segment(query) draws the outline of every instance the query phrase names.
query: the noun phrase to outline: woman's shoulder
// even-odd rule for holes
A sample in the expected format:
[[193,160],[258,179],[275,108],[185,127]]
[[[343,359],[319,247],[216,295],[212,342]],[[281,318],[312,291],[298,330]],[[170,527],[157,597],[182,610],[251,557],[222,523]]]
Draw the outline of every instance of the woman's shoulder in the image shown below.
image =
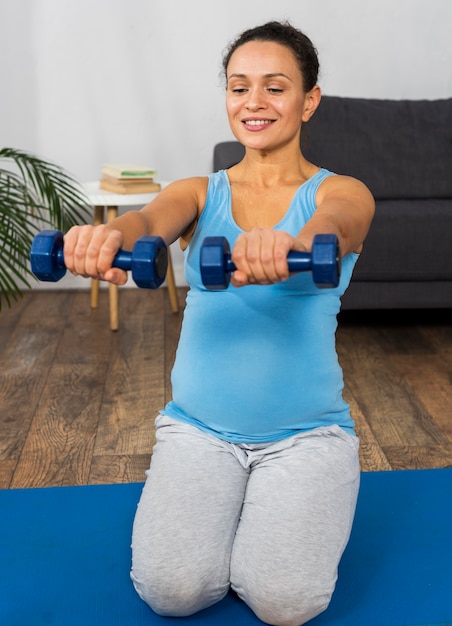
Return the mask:
[[326,194],[328,195],[337,193],[340,194],[345,193],[347,194],[359,192],[363,193],[367,195],[371,195],[368,189],[364,183],[356,178],[347,175],[335,174],[326,170],[319,170],[325,172],[326,174],[321,182],[318,191],[318,195]]
[[185,249],[188,245],[196,228],[199,219],[210,199],[210,204],[215,204],[215,199],[218,199],[221,188],[225,189],[228,185],[228,179],[225,171],[220,171],[206,176],[198,176],[181,179],[169,184],[164,190],[166,193],[166,199],[170,201],[175,200],[187,202],[195,206],[197,215],[180,237],[180,242],[182,249]]
[[192,176],[194,177],[189,177],[178,179],[167,184],[163,191],[178,192],[186,190],[206,190],[208,185],[209,176]]

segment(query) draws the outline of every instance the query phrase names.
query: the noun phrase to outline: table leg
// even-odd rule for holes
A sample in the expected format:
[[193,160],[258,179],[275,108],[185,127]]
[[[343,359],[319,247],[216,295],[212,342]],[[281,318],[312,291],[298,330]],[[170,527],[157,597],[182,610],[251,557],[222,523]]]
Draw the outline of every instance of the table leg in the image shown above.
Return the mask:
[[[91,282],[91,308],[98,308],[99,292],[99,281],[94,278]],[[104,206],[94,206],[94,217],[93,224],[98,225],[103,223],[104,215]]]
[[112,285],[114,284],[109,283],[108,287],[109,291],[109,296],[110,318],[110,327],[112,331],[117,331],[119,327],[118,310],[118,289],[117,285]]
[[[110,318],[110,327],[112,331],[117,331],[119,327],[118,310],[118,289],[117,285],[109,284],[109,296]],[[107,222],[109,222],[116,218],[118,214],[118,206],[107,206]]]
[[173,313],[178,313],[179,309],[178,299],[173,268],[171,254],[168,248],[168,265],[166,278],[167,284],[168,294],[170,301],[170,305]]

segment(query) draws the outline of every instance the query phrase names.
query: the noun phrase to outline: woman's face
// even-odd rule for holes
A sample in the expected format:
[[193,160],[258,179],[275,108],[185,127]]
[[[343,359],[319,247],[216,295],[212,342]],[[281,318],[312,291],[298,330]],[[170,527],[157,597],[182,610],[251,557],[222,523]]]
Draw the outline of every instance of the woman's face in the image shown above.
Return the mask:
[[310,92],[306,94],[303,87],[302,75],[292,51],[287,47],[278,43],[262,41],[252,41],[238,47],[231,56],[227,69],[227,87],[226,106],[230,127],[236,138],[248,148],[264,150],[276,149],[294,141],[298,147],[301,123],[308,120],[313,113]]

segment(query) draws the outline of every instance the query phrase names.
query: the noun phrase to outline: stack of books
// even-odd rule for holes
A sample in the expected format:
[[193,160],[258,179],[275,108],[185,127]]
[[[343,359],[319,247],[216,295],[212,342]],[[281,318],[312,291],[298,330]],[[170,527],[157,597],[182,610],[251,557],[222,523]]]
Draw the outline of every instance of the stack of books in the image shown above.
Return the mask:
[[130,164],[107,164],[102,167],[102,176],[100,180],[100,188],[109,191],[121,194],[130,194],[151,193],[160,191],[161,185],[155,181],[156,169]]

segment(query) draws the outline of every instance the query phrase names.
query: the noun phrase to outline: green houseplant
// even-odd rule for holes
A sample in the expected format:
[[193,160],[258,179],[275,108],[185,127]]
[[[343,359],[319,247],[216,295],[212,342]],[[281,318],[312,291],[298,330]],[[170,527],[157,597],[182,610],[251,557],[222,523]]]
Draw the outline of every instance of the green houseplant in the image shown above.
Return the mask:
[[88,201],[76,180],[61,167],[25,151],[4,147],[0,152],[0,311],[4,302],[9,306],[20,297],[24,286],[31,287],[29,279],[33,277],[29,264],[29,254],[34,235],[42,228],[54,228],[66,232],[73,224],[86,223],[89,212]]

